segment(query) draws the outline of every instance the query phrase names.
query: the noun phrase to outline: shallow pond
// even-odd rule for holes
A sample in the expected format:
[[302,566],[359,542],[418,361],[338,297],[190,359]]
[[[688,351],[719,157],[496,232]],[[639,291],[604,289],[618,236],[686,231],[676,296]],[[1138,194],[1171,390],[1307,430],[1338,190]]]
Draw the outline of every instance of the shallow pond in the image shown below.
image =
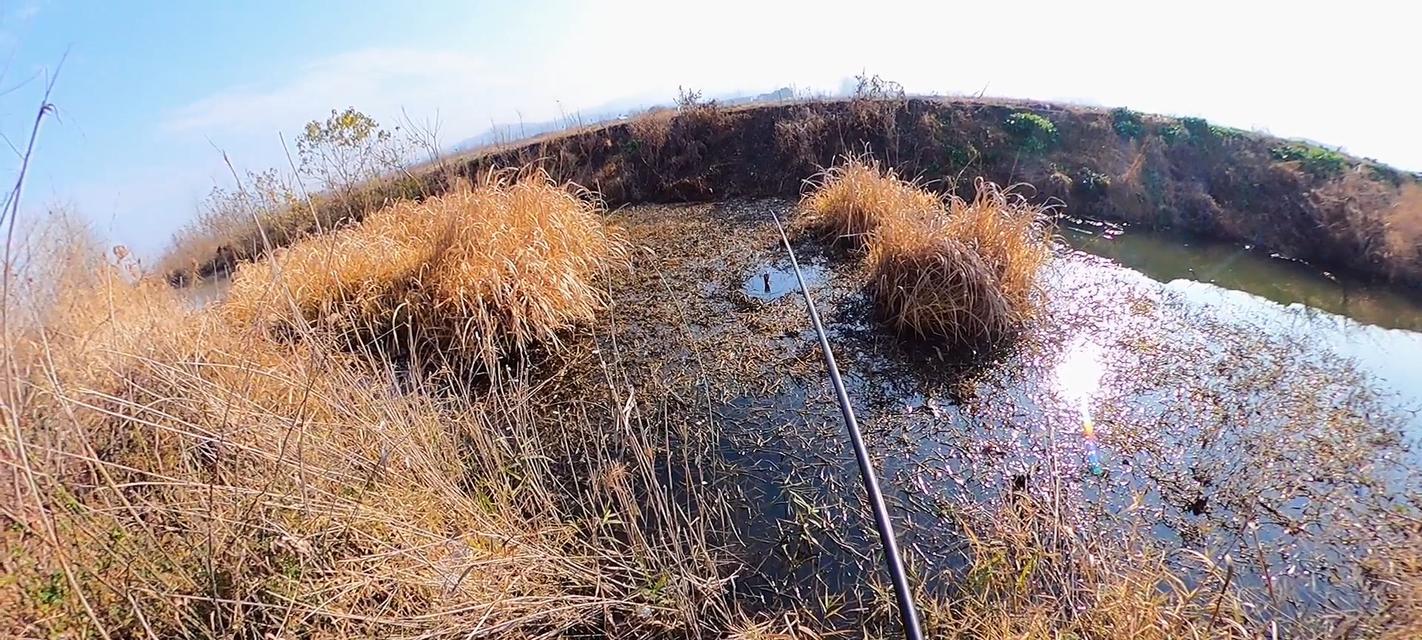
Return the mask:
[[[1377,555],[1422,523],[1422,415],[1422,305],[1414,293],[1365,285],[1254,249],[1076,220],[1059,228],[1062,244],[1043,277],[1045,313],[1012,347],[990,354],[941,353],[930,345],[906,343],[879,326],[866,293],[860,260],[803,238],[794,243],[832,340],[917,581],[938,594],[971,588],[974,547],[966,514],[1021,511],[1017,496],[1029,496],[1075,537],[1132,542],[1141,531],[1189,586],[1217,580],[1224,564],[1254,619],[1315,622],[1379,608],[1369,568]],[[773,207],[788,218],[792,204],[773,200],[701,205],[631,207],[610,215],[638,249],[609,285],[612,305],[591,332],[598,348],[574,351],[557,382],[539,388],[570,406],[607,389],[609,370],[636,395],[635,403],[684,441],[710,439],[722,455],[668,476],[724,493],[738,558],[736,593],[774,605],[818,606],[847,620],[872,608],[884,573],[852,456],[799,291],[769,214]],[[192,293],[197,305],[220,297],[223,283]]]
[[[906,343],[880,328],[866,295],[859,261],[806,239],[795,242],[803,263],[813,266],[811,284],[886,488],[906,552],[930,589],[958,589],[971,553],[960,515],[1029,494],[1073,530],[1104,539],[1144,530],[1191,585],[1212,578],[1227,561],[1233,586],[1249,594],[1258,619],[1308,619],[1376,608],[1365,570],[1373,555],[1422,518],[1417,439],[1422,430],[1422,332],[1422,307],[1408,293],[1364,286],[1251,248],[1195,241],[1078,220],[1059,230],[1064,242],[1044,277],[1046,312],[1009,350],[985,354],[941,354],[930,345]],[[862,490],[807,318],[768,212],[789,203],[766,201],[632,209],[616,216],[649,255],[631,286],[614,292],[618,343],[647,374],[641,384],[666,387],[676,399],[705,392],[729,468],[721,477],[743,496],[734,520],[757,571],[741,576],[742,588],[762,598],[829,602],[864,594],[866,581],[883,581],[876,541],[862,509]]]
[[1422,402],[1422,298],[1422,292],[1391,288],[1363,282],[1246,245],[1132,229],[1096,221],[1074,220],[1060,226],[1061,238],[1070,248],[1102,257],[1145,276],[1182,302],[1233,323],[1306,342],[1355,361],[1362,370],[1410,404]]
[[1422,292],[1397,289],[1367,283],[1248,245],[1134,228],[1128,230],[1112,223],[1085,219],[1068,219],[1059,225],[1059,235],[1066,244],[1078,250],[1104,257],[1163,283],[1185,280],[1211,284],[1223,289],[1247,292],[1302,313],[1325,312],[1348,318],[1359,323],[1390,329],[1422,330]]

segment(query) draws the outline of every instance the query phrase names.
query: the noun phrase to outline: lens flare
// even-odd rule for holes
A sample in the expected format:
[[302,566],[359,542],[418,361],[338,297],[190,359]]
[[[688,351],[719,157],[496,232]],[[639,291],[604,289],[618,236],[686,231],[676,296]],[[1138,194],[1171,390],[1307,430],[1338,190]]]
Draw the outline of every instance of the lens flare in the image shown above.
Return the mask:
[[1102,360],[1102,349],[1097,343],[1083,339],[1078,339],[1072,343],[1062,361],[1056,368],[1056,382],[1060,396],[1076,407],[1080,414],[1082,423],[1083,445],[1087,466],[1094,475],[1100,475],[1105,472],[1101,462],[1094,423],[1091,413],[1090,401],[1099,390],[1101,379],[1105,370]]

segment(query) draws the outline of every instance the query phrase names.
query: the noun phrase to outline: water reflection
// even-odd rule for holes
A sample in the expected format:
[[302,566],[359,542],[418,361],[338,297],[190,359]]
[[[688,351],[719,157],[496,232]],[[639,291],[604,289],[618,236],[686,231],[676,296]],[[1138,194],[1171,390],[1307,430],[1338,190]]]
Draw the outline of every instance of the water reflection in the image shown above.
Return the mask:
[[[787,261],[777,261],[758,266],[743,284],[742,290],[748,297],[766,301],[775,300],[790,293],[798,293],[799,285],[793,269]],[[801,274],[804,278],[807,286],[812,288],[824,282],[826,275],[823,265],[808,263],[801,265]]]
[[1286,306],[1308,307],[1350,317],[1362,323],[1386,328],[1422,331],[1422,305],[1418,304],[1415,293],[1368,284],[1340,275],[1331,274],[1306,264],[1271,255],[1251,246],[1201,239],[1182,240],[1176,236],[1134,228],[1110,233],[1077,225],[1066,225],[1062,239],[1075,248],[1111,259],[1161,282],[1188,280],[1214,284],[1224,288],[1245,291]]
[[1250,293],[1188,280],[1177,280],[1164,284],[1164,290],[1176,304],[1207,311],[1212,317],[1232,322],[1266,334],[1308,343],[1315,347],[1312,352],[1324,357],[1349,359],[1373,377],[1380,388],[1389,392],[1408,408],[1422,399],[1422,368],[1416,365],[1422,361],[1422,333],[1367,324],[1348,317],[1314,309],[1301,304],[1280,305]]
[[1070,346],[1055,370],[1055,380],[1059,396],[1068,402],[1080,415],[1084,452],[1087,466],[1094,475],[1101,475],[1103,471],[1091,408],[1091,401],[1099,389],[1105,370],[1102,360],[1102,347],[1089,339],[1077,338]]

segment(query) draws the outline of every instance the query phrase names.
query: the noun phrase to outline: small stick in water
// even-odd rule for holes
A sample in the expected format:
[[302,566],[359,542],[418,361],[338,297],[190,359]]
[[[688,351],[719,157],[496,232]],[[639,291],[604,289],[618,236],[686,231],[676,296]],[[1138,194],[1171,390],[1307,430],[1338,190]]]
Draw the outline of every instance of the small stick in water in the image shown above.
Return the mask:
[[1226,553],[1225,559],[1227,570],[1220,592],[1217,597],[1211,619],[1208,629],[1212,631],[1218,619],[1222,602],[1226,591],[1228,589],[1234,573],[1234,567],[1232,558]]

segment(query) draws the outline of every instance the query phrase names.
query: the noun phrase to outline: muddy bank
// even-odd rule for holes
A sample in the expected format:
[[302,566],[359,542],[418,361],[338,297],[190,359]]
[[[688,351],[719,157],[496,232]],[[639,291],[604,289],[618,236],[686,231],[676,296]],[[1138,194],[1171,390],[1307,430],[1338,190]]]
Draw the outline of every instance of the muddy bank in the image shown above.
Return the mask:
[[[1369,161],[1264,135],[1211,125],[1203,120],[1034,102],[912,98],[759,105],[730,109],[707,105],[650,113],[625,121],[557,134],[454,158],[372,187],[375,202],[442,192],[452,175],[476,178],[495,168],[535,165],[599,192],[612,207],[630,204],[709,201],[735,197],[796,196],[804,180],[845,152],[870,152],[907,176],[916,176],[938,188],[971,191],[977,177],[1003,184],[1034,184],[1036,200],[1060,202],[1064,213],[1095,216],[1251,243],[1295,258],[1391,282],[1422,286],[1422,189],[1416,176]],[[176,281],[219,273],[261,252],[258,237],[231,242],[193,270],[169,274]],[[317,202],[324,218],[360,217],[363,211],[332,201]],[[274,234],[277,238],[300,237],[305,229]]]

